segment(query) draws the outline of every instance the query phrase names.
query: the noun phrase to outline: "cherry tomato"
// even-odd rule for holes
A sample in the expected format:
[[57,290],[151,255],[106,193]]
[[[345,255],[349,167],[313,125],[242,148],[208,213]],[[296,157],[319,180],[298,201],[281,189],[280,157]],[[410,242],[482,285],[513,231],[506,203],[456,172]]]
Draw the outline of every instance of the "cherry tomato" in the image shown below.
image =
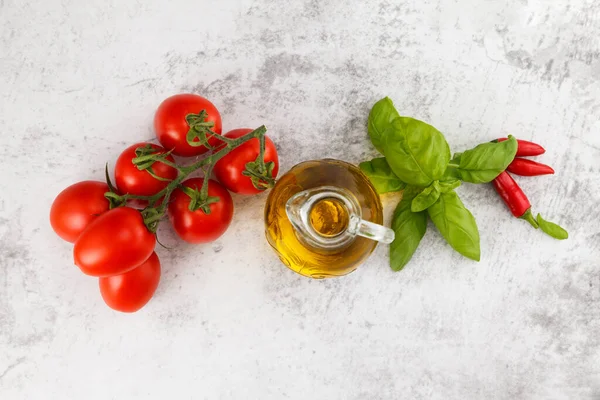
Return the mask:
[[[209,150],[204,146],[193,147],[189,145],[186,139],[187,134],[190,128],[186,119],[186,115],[191,114],[197,114],[204,109],[207,113],[206,122],[213,122],[214,126],[210,129],[217,134],[221,134],[222,130],[221,116],[215,106],[208,100],[196,94],[179,94],[168,98],[161,103],[156,112],[154,120],[154,125],[157,137],[163,147],[169,150],[173,149],[173,154],[181,156],[195,156],[203,153]],[[209,144],[215,145],[221,141],[212,137],[207,134]]]
[[101,294],[104,301],[110,308],[118,311],[131,313],[139,310],[151,299],[157,288],[160,280],[161,270],[160,262],[157,255],[154,251],[147,260],[137,267],[123,274],[99,278],[99,285]]
[[[217,179],[229,190],[236,193],[248,195],[260,193],[262,190],[256,188],[252,183],[251,178],[242,174],[245,169],[247,163],[255,161],[260,153],[260,144],[259,139],[252,139],[231,151],[217,162],[214,168],[214,172]],[[272,174],[274,179],[276,177],[279,169],[279,163],[277,151],[273,142],[267,137],[265,137],[265,150],[264,157],[265,163],[274,161],[275,165]],[[252,129],[244,129],[234,129],[223,136],[230,138],[238,138],[252,131]]]
[[118,207],[103,214],[92,222],[81,234],[75,243],[74,250],[74,262],[85,274],[100,277],[122,274],[142,264],[153,252],[156,241],[155,235],[148,230],[139,211],[129,207]]
[[98,216],[109,210],[109,201],[104,197],[104,193],[108,192],[109,188],[106,183],[97,181],[83,181],[72,185],[63,190],[55,199],[51,206],[50,215],[50,222],[53,229],[58,236],[67,241],[72,243],[76,241],[84,229]]
[[[200,209],[193,211],[188,210],[191,199],[188,195],[179,189],[176,189],[172,194],[168,209],[170,219],[175,231],[181,239],[190,243],[204,243],[213,241],[220,237],[228,228],[232,220],[234,208],[231,196],[227,190],[217,182],[211,179],[208,185],[208,196],[217,197],[221,200],[210,204],[210,214],[206,214]],[[200,191],[203,183],[203,178],[192,178],[183,182],[183,185]]]
[[[115,167],[115,179],[117,187],[120,193],[146,196],[150,196],[156,194],[167,186],[169,182],[156,179],[147,170],[139,170],[132,160],[136,157],[135,150],[139,147],[144,147],[149,145],[157,151],[152,154],[162,153],[166,152],[164,148],[158,145],[150,143],[138,143],[129,147],[123,151],[117,160]],[[152,172],[159,177],[171,180],[177,178],[177,169],[160,162],[154,162],[151,167]],[[172,156],[168,156],[167,160],[173,162],[175,161]]]

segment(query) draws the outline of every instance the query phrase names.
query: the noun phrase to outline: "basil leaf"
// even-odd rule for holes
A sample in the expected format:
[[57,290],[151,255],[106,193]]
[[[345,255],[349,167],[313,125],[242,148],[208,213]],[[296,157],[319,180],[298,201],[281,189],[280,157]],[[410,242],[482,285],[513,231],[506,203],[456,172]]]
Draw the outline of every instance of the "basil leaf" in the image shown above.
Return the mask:
[[367,176],[379,194],[399,191],[405,188],[406,184],[399,179],[392,171],[384,156],[380,158],[375,158],[370,161],[366,161],[359,164],[359,167],[363,173]]
[[427,216],[425,212],[413,213],[411,210],[411,202],[417,193],[408,193],[412,190],[408,189],[403,194],[402,199],[397,206],[393,216],[392,227],[395,233],[395,239],[390,245],[390,266],[393,271],[400,271],[409,262],[419,245],[426,231],[427,225]]
[[539,213],[536,218],[540,229],[547,234],[552,237],[559,240],[563,240],[568,238],[568,233],[565,229],[554,223],[543,219]]
[[474,183],[485,183],[490,182],[506,169],[513,160],[516,154],[518,145],[516,139],[510,135],[508,140],[497,143],[483,143],[470,150],[463,152],[459,157],[459,163],[457,171],[460,178],[464,181]]
[[386,158],[392,170],[403,181],[414,186],[426,187],[443,176],[450,158],[450,149],[444,137],[438,130],[424,122],[409,117],[400,117],[395,119],[385,137],[385,152]]
[[478,261],[480,260],[480,237],[475,219],[471,213],[464,205],[454,190],[446,193],[442,193],[436,203],[427,210],[431,219],[441,234],[450,245],[459,253],[471,259]]
[[368,119],[368,131],[371,141],[379,152],[384,153],[385,133],[393,120],[399,117],[399,115],[393,104],[392,100],[386,97],[376,102],[371,110]]
[[411,203],[411,212],[418,212],[423,211],[428,208],[435,203],[438,199],[441,193],[440,188],[439,181],[434,181],[430,186],[426,188],[413,199]]
[[439,184],[441,192],[446,193],[455,189],[461,185],[461,184],[460,180],[456,179],[451,179],[449,180],[440,182]]

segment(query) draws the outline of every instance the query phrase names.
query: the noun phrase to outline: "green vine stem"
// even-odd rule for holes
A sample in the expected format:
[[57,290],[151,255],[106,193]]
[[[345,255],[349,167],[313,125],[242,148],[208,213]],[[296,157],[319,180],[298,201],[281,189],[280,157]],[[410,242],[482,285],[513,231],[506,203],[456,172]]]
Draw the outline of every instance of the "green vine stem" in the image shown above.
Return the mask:
[[247,163],[245,169],[242,174],[250,178],[254,187],[260,190],[265,190],[273,187],[275,183],[275,179],[273,177],[273,171],[276,164],[272,162],[265,163],[264,158],[266,143],[265,135],[259,137],[259,154],[255,161]]
[[265,137],[264,135],[259,138],[259,144],[260,142],[259,149],[259,156],[257,160],[259,164],[259,171],[264,174],[266,170],[264,159],[265,147],[266,146],[265,141]]
[[214,165],[212,162],[211,164],[209,164],[205,172],[204,173],[205,179],[203,180],[203,184],[200,193],[200,198],[203,199],[207,199],[208,197],[208,185],[209,179],[212,174],[212,172]]
[[[270,167],[264,163],[264,146],[266,130],[264,125],[241,137],[234,139],[222,137],[211,131],[207,133],[222,140],[223,144],[204,158],[188,166],[180,166],[165,159],[171,152],[148,155],[144,153],[138,158],[133,159],[134,164],[147,166],[146,170],[155,162],[161,162],[177,169],[178,175],[161,191],[151,196],[144,196],[127,194],[119,195],[116,189],[112,184],[108,172],[108,164],[106,168],[106,178],[110,191],[105,193],[105,197],[109,200],[111,208],[123,206],[131,199],[148,201],[148,206],[141,211],[145,224],[151,232],[155,233],[159,222],[165,215],[171,194],[191,174],[201,168],[206,167],[204,181],[198,198],[194,199],[196,204],[195,209],[199,208],[208,213],[210,212],[209,205],[211,201],[208,195],[208,182],[214,166],[220,159],[236,148],[256,137],[261,143],[260,155],[254,163],[258,164],[261,174],[253,174],[254,179],[265,181],[265,188],[270,186],[274,180],[269,173]],[[194,126],[190,125],[192,129],[199,124],[194,118]]]
[[214,122],[210,121],[205,121],[208,115],[204,109],[197,114],[188,114],[185,118],[189,128],[186,138],[189,145],[195,147],[204,146],[210,149],[214,148],[209,142],[209,138],[215,138],[227,144],[232,144],[234,140],[220,135],[213,131]]

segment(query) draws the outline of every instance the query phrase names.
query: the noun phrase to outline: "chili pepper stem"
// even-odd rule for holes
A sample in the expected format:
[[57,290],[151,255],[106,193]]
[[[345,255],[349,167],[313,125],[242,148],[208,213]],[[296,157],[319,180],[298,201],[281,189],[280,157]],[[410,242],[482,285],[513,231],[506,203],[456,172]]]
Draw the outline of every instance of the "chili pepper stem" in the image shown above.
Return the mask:
[[540,228],[539,227],[539,225],[532,213],[530,208],[520,217],[519,218],[524,220],[528,222],[536,229]]

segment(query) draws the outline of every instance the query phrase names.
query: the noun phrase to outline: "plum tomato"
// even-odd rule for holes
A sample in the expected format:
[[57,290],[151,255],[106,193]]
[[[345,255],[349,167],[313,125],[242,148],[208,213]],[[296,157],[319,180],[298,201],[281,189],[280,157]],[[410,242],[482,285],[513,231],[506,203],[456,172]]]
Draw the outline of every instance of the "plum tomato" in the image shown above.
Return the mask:
[[[180,94],[169,97],[159,105],[154,118],[154,124],[156,135],[162,146],[168,150],[173,150],[174,155],[190,157],[202,154],[208,150],[205,146],[191,146],[187,141],[187,134],[191,127],[186,118],[189,114],[198,114],[204,110],[207,114],[203,121],[195,121],[200,124],[208,122],[214,124],[210,129],[215,133],[220,135],[222,131],[222,126],[221,117],[216,107],[208,100],[196,94]],[[208,140],[208,144],[215,146],[221,141],[207,134]],[[197,137],[194,141],[199,141]]]
[[106,212],[94,220],[89,225],[81,234],[75,243],[73,252],[75,263],[85,274],[98,277],[110,276],[124,273],[140,265],[149,258],[155,248],[156,236],[148,230],[141,214],[138,210],[128,207],[119,207]]
[[[208,184],[208,196],[218,198],[218,201],[214,202],[209,205],[211,214],[207,214],[201,209],[190,211],[189,207],[191,200],[190,196],[178,188],[173,193],[168,208],[169,217],[173,227],[178,236],[185,241],[191,243],[204,243],[213,241],[220,237],[227,229],[231,222],[234,210],[232,198],[228,191],[219,183],[211,179]],[[181,183],[186,187],[200,191],[204,180],[203,178],[192,178]]]
[[[260,144],[259,139],[254,138],[236,148],[231,151],[217,162],[214,168],[215,178],[229,190],[235,193],[249,195],[260,193],[262,190],[258,189],[254,186],[250,177],[243,175],[247,163],[255,161],[260,153]],[[272,177],[275,178],[279,170],[279,163],[278,154],[275,146],[270,138],[265,137],[265,148],[264,159],[265,163],[274,162],[274,167],[272,171]],[[252,131],[251,129],[244,128],[232,130],[223,136],[233,139],[238,138]]]
[[157,255],[154,251],[147,260],[140,265],[129,271],[122,274],[99,278],[99,286],[101,295],[105,303],[111,308],[118,311],[129,313],[136,312],[148,303],[157,289],[160,280],[161,272],[161,265]]
[[108,211],[110,206],[108,199],[103,195],[110,190],[106,183],[98,181],[83,181],[74,184],[63,190],[55,199],[52,204],[50,212],[50,222],[53,229],[58,236],[69,242],[74,243],[86,227],[95,219],[100,215]]
[[[168,181],[158,180],[147,171],[138,169],[132,161],[136,156],[136,148],[149,146],[156,151],[150,154],[156,154],[166,152],[164,148],[158,145],[150,143],[137,143],[124,150],[118,158],[115,167],[115,179],[117,188],[121,194],[130,194],[144,196],[151,196],[159,192],[167,186],[170,180],[176,179],[178,173],[176,169],[159,161],[154,162],[150,168],[153,173],[158,176]],[[174,163],[175,161],[173,157],[169,155],[166,159]]]

